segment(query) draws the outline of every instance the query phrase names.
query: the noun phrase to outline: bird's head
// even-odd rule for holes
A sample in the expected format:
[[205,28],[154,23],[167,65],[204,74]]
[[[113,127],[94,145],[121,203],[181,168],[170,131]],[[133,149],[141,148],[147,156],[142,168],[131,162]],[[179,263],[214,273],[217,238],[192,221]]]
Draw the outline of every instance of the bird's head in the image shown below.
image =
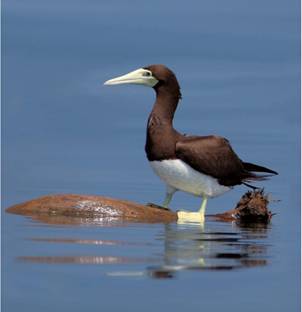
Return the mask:
[[135,84],[142,85],[154,88],[156,91],[161,88],[180,89],[175,75],[170,69],[165,66],[160,64],[151,65],[131,71],[130,73],[108,80],[103,84],[106,85],[131,84]]

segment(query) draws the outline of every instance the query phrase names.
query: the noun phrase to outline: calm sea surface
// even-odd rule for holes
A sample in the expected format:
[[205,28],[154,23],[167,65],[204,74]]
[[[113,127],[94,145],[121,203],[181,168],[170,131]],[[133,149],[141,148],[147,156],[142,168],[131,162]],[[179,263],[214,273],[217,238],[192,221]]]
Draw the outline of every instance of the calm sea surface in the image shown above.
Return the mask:
[[[3,0],[2,5],[2,238],[2,307],[3,311],[209,311],[299,311],[300,295],[300,65],[299,1],[263,0],[197,1],[79,0],[29,1]],[[144,154],[145,124],[154,100],[153,90],[137,86],[103,87],[102,83],[108,79],[152,63],[164,63],[174,70],[181,84],[183,97],[175,117],[175,127],[186,134],[217,134],[227,137],[241,158],[277,170],[279,175],[262,184],[273,200],[269,206],[276,215],[268,226],[241,227],[233,223],[207,222],[204,228],[197,225],[105,223],[101,220],[81,220],[81,224],[60,224],[54,220],[41,220],[6,214],[3,210],[11,205],[48,194],[61,193],[96,194],[142,202],[162,203],[165,188],[150,169]],[[230,193],[208,202],[208,213],[221,212],[232,208],[247,189],[238,187]],[[172,209],[196,210],[200,203],[200,199],[178,192],[172,202]]]

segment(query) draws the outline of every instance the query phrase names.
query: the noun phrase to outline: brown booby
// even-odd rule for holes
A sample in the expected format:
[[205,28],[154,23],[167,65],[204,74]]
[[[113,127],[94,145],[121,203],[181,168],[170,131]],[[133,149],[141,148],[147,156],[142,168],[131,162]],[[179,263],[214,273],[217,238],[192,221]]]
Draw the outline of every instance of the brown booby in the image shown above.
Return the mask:
[[[140,68],[125,75],[106,81],[104,85],[131,84],[137,84],[152,87],[156,93],[156,100],[148,119],[145,151],[153,171],[167,184],[166,195],[163,206],[168,207],[174,193],[178,190],[202,197],[202,203],[198,212],[178,212],[178,218],[203,221],[208,198],[219,196],[230,190],[236,185],[244,184],[251,187],[248,183],[259,180],[263,180],[278,173],[262,166],[242,161],[233,150],[228,140],[222,137],[214,135],[204,136],[195,136],[183,135],[173,128],[173,119],[178,103],[181,98],[180,87],[174,73],[164,65],[152,65]],[[254,172],[259,172],[267,174],[258,174]]]

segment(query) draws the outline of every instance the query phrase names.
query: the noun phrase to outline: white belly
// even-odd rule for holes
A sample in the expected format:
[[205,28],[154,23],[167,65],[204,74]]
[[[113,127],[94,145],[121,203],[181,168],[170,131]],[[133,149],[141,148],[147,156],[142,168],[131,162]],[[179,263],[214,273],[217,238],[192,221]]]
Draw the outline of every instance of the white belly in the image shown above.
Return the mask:
[[200,173],[192,168],[181,160],[174,160],[150,161],[150,165],[158,176],[168,185],[173,188],[193,194],[197,196],[202,196],[213,197],[218,196],[230,190],[232,188],[226,186],[220,185],[216,179],[210,176]]

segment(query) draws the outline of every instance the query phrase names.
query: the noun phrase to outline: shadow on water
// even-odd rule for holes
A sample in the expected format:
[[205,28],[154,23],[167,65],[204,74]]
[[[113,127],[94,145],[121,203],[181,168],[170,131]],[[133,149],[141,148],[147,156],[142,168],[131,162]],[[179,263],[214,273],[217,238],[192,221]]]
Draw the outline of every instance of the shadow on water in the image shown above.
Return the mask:
[[[124,256],[102,255],[93,255],[27,256],[19,256],[18,260],[23,262],[51,264],[72,264],[101,265],[110,264],[114,265],[121,264],[144,264],[146,268],[142,271],[134,271],[130,269],[126,271],[106,271],[107,276],[148,276],[152,278],[173,278],[180,272],[186,270],[205,271],[230,270],[247,268],[268,265],[267,254],[268,248],[267,239],[270,229],[270,225],[262,224],[239,224],[223,222],[209,221],[203,227],[196,224],[179,224],[173,223],[161,225],[159,233],[155,240],[148,242],[135,242],[124,240],[114,240],[70,238],[41,238],[35,237],[29,238],[32,242],[47,243],[51,244],[96,245],[102,253],[102,248],[113,246],[118,248],[123,246],[140,249],[145,256],[130,257],[127,248]],[[130,224],[120,223],[116,220],[70,218],[50,216],[43,216],[43,220],[35,220],[52,225],[72,225],[107,227],[126,227]],[[152,250],[153,246],[157,247],[157,251]]]

